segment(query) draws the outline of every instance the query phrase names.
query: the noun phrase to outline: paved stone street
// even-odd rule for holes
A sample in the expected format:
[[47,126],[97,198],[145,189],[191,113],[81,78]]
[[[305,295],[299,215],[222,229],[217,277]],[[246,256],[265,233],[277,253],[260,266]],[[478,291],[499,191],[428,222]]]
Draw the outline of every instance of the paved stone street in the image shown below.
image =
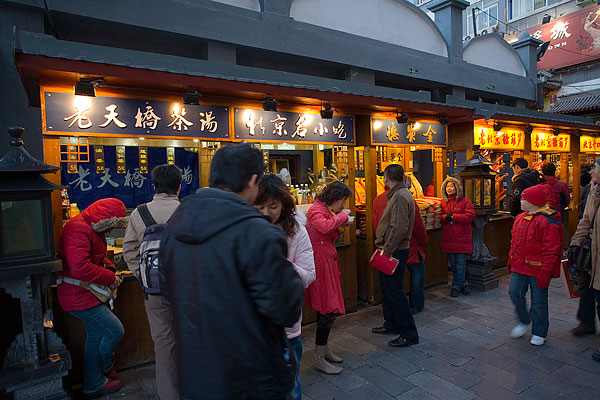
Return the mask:
[[[550,326],[548,339],[544,346],[536,347],[529,344],[530,333],[519,339],[511,339],[508,334],[516,322],[513,308],[507,293],[509,276],[500,277],[500,288],[485,293],[473,292],[470,296],[448,297],[448,286],[437,287],[426,291],[425,311],[415,316],[421,340],[419,345],[403,349],[390,348],[386,342],[394,337],[371,334],[371,327],[382,325],[381,306],[367,307],[358,312],[337,319],[330,337],[332,347],[344,357],[344,371],[338,376],[329,376],[318,372],[312,367],[315,325],[303,327],[304,352],[301,364],[302,389],[306,400],[381,399],[520,399],[600,399],[600,363],[593,361],[590,356],[600,345],[598,336],[573,337],[568,331],[578,323],[575,317],[577,300],[568,299],[562,280],[553,279],[550,289]],[[153,376],[154,366],[150,366],[121,373],[125,386],[123,391],[109,397],[123,399],[156,398]]]

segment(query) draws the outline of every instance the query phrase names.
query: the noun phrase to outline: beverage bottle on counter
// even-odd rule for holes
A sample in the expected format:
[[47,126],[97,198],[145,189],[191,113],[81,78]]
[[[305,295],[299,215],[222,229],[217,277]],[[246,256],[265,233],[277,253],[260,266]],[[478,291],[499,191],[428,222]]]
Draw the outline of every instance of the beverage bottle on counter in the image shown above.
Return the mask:
[[77,203],[71,203],[69,209],[69,219],[72,218],[73,218],[77,215],[80,214],[80,211],[78,207],[77,208]]
[[309,190],[307,198],[308,204],[312,204],[313,202],[313,195],[312,191]]
[[70,199],[68,194],[67,189],[62,189],[61,192],[61,202],[63,214],[63,220],[68,220],[69,218]]

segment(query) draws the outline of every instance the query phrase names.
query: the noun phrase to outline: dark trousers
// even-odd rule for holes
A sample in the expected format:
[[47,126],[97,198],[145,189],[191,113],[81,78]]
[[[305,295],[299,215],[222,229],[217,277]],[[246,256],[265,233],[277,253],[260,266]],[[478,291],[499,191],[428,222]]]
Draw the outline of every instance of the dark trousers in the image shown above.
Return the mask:
[[329,335],[336,317],[336,315],[332,313],[324,314],[317,312],[317,325],[315,345],[322,346],[327,345]]
[[399,334],[403,338],[409,340],[414,340],[418,339],[418,333],[416,327],[404,289],[404,272],[409,253],[409,249],[396,251],[393,256],[400,261],[393,275],[387,275],[380,272],[380,281],[382,292],[382,303],[384,318],[384,327]]
[[[580,321],[580,325],[590,329],[595,329],[595,316],[596,312],[595,308],[596,302],[593,289],[589,287],[591,277],[588,273],[586,277],[581,283],[581,286],[578,292],[580,296],[577,317]],[[598,313],[600,319],[600,310]],[[597,306],[600,307],[600,302]]]

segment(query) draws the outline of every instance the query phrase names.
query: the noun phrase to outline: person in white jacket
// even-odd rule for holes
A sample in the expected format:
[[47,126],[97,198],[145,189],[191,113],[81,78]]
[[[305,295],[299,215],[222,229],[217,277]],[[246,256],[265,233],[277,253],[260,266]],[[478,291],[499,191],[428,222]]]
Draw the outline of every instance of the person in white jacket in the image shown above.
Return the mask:
[[[260,178],[259,185],[259,192],[255,204],[262,214],[269,217],[273,223],[281,227],[286,236],[288,245],[288,260],[293,263],[294,268],[301,278],[305,288],[309,286],[316,278],[314,258],[311,242],[305,227],[306,217],[302,211],[297,209],[287,187],[280,177],[274,174],[268,174]],[[298,376],[299,374],[300,360],[302,355],[301,328],[302,315],[299,320],[291,327],[285,329],[288,338],[297,363],[296,378],[296,385],[286,399],[301,399],[301,388]]]

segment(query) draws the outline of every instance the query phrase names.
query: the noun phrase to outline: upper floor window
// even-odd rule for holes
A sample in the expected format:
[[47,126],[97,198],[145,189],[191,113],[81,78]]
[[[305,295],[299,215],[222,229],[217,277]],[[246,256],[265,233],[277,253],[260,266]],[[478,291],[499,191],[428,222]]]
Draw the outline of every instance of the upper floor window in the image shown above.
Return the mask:
[[484,29],[489,32],[490,28],[498,25],[498,0],[482,0],[484,1],[473,2],[463,13],[463,36],[469,36],[473,37],[473,9],[475,8],[476,27],[479,34]]
[[508,3],[509,14],[509,19],[513,19],[532,12],[539,9],[544,7],[548,5],[548,0],[509,0]]

